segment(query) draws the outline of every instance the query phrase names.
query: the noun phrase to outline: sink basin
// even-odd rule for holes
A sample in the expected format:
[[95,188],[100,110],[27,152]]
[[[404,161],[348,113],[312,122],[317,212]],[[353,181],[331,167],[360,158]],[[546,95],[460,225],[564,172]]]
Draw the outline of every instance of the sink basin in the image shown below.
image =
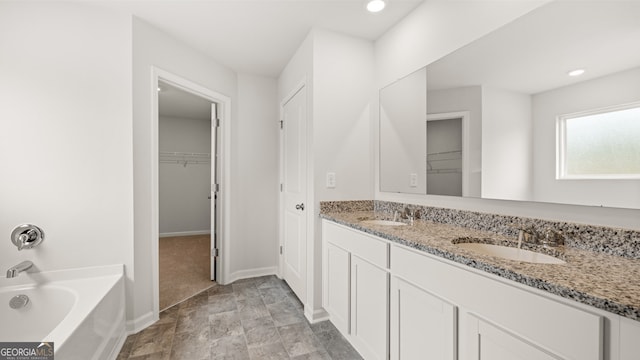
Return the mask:
[[511,260],[533,263],[546,264],[564,264],[566,262],[556,257],[541,253],[524,249],[520,249],[513,247],[483,243],[457,243],[456,246],[461,248],[470,250],[481,254],[493,256]]
[[372,225],[395,226],[406,226],[407,224],[402,222],[387,220],[381,220],[375,219],[377,220],[364,220],[360,222],[362,223]]

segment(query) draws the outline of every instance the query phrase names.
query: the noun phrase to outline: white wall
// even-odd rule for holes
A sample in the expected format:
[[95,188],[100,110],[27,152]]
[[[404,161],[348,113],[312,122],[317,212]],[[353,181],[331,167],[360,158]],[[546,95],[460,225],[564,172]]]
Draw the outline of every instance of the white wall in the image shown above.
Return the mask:
[[[313,245],[314,252],[313,263],[313,292],[309,294],[309,309],[305,312],[317,314],[322,308],[322,273],[321,224],[319,214],[319,201],[334,200],[348,200],[371,199],[373,185],[370,141],[371,127],[371,112],[377,112],[377,104],[373,107],[371,101],[374,82],[374,61],[373,46],[371,42],[327,31],[316,31],[314,39],[313,68],[314,66],[313,117],[314,189],[315,193],[313,218],[315,239]],[[326,172],[336,172],[336,186],[333,190],[326,187]]]
[[[139,329],[153,321],[153,286],[152,269],[158,265],[152,263],[151,254],[154,242],[152,225],[154,213],[151,202],[152,190],[152,150],[152,136],[158,136],[151,133],[152,125],[151,105],[152,95],[157,90],[151,80],[151,67],[155,66],[209,89],[230,97],[232,102],[231,128],[233,133],[235,125],[237,81],[235,72],[214,62],[209,58],[178,41],[138,18],[133,18],[133,118],[134,199],[135,243],[135,287],[130,290],[128,308],[133,309],[133,314],[127,318],[133,322],[128,326]],[[230,232],[241,225],[232,221]],[[243,205],[232,202],[232,207]]]
[[234,229],[232,243],[231,278],[277,273],[278,255],[278,214],[279,174],[278,170],[279,138],[277,87],[276,79],[266,77],[238,74],[238,112],[236,128],[236,136],[233,140],[234,154],[232,169],[234,176],[233,197],[239,205],[233,207],[233,217],[243,224]]
[[640,100],[640,67],[630,70],[541,93],[533,96],[534,136],[534,195],[536,201],[562,202],[587,205],[640,208],[640,180],[556,180],[556,116],[634,102]]
[[[537,2],[448,2],[428,2],[424,3],[379,39],[375,44],[376,68],[377,89],[411,72],[436,60],[533,9],[542,4]],[[567,221],[633,229],[640,229],[640,224],[637,220],[640,216],[640,210],[591,207],[512,201],[505,201],[454,197],[383,193],[378,190],[380,184],[376,182],[375,198],[380,200],[401,201],[412,203],[510,215],[534,217],[545,219]],[[377,112],[373,118],[374,124],[378,123]],[[377,147],[377,139],[373,142]],[[375,151],[372,156],[377,156]]]
[[446,0],[442,1],[426,1],[378,39],[375,43],[376,73],[376,83],[380,88],[442,57],[475,40],[543,4],[545,1],[467,1]]
[[[211,164],[195,164],[159,163],[159,198],[160,236],[173,236],[209,233],[211,228],[210,214],[211,202],[208,198],[210,194]],[[211,119],[191,119],[160,116],[159,121],[159,152],[211,153]]]
[[[75,3],[40,3],[0,2],[0,161],[2,168],[0,183],[0,262],[3,270],[24,260],[32,260],[39,271],[44,271],[113,264],[125,264],[128,284],[133,278],[133,200],[131,88],[131,17],[97,9],[90,5]],[[47,235],[45,241],[39,248],[18,252],[9,239],[11,231],[16,225],[29,222],[41,226]]]
[[[321,241],[319,211],[319,202],[326,200],[371,199],[372,180],[370,136],[371,99],[373,86],[373,48],[371,42],[331,32],[315,29],[305,39],[278,79],[278,99],[281,103],[304,78],[307,84],[308,154],[308,186],[307,203],[312,204],[307,215],[308,228],[307,263],[307,298],[304,310],[311,319],[321,315]],[[336,176],[336,188],[328,189],[325,185],[326,172],[334,172]]]
[[[378,110],[371,107],[370,99],[372,94],[374,66],[373,57],[373,46],[371,42],[327,31],[315,31],[313,63],[314,69],[314,90],[313,94],[314,114],[313,121],[314,125],[315,187],[317,202],[332,199],[342,200],[349,199],[370,199],[373,180],[370,175],[371,167],[369,133],[370,135],[370,113]],[[336,189],[328,189],[325,185],[325,176],[328,171],[336,173]]]
[[533,144],[531,106],[531,95],[487,87],[482,87],[482,197],[491,199],[532,200],[533,184]]
[[[274,192],[273,184],[278,182],[276,166],[266,171],[266,166],[277,160],[277,139],[259,131],[267,131],[269,122],[278,120],[273,116],[275,104],[271,103],[276,93],[274,80],[237,74],[184,44],[174,39],[142,20],[133,18],[133,89],[134,133],[135,255],[136,283],[132,293],[134,314],[130,319],[135,322],[129,326],[140,328],[152,321],[153,297],[152,269],[157,264],[152,264],[150,255],[153,242],[151,195],[152,168],[151,141],[151,96],[156,90],[151,80],[151,67],[154,66],[231,98],[231,118],[223,121],[230,121],[231,131],[231,172],[230,177],[231,199],[230,230],[230,243],[227,250],[228,258],[224,259],[226,280],[231,282],[234,278],[274,272],[277,264],[273,256],[277,248],[272,215],[252,210],[253,208],[276,212],[277,202],[273,202],[277,194],[266,195],[265,191]],[[251,217],[264,219],[253,221],[249,230],[247,222]],[[246,178],[259,173],[260,177]],[[256,185],[258,178],[263,182]]]
[[[423,68],[380,90],[379,100],[380,132],[381,151],[380,156],[380,167],[383,175],[380,180],[381,186],[385,191],[424,194],[427,190],[427,168],[425,158],[426,140],[426,119],[427,109],[426,69]],[[417,183],[412,186],[411,181],[411,176],[417,176]]]

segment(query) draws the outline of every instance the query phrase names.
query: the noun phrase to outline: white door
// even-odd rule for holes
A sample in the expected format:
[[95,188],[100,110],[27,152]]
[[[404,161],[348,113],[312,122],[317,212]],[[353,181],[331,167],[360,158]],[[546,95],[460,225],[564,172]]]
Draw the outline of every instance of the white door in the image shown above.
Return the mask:
[[217,195],[218,195],[216,171],[218,163],[217,138],[218,134],[217,130],[218,126],[218,107],[216,103],[211,103],[211,150],[210,154],[211,164],[211,175],[210,180],[211,184],[209,198],[211,200],[210,205],[211,210],[210,213],[210,244],[211,248],[210,275],[212,281],[216,281],[217,272],[218,240],[216,224],[217,224]]
[[307,236],[306,231],[307,225],[306,214],[310,205],[306,203],[307,180],[306,173],[307,169],[306,128],[306,91],[303,87],[283,105],[282,129],[283,143],[283,227],[282,255],[284,279],[302,302],[306,303],[306,244]]

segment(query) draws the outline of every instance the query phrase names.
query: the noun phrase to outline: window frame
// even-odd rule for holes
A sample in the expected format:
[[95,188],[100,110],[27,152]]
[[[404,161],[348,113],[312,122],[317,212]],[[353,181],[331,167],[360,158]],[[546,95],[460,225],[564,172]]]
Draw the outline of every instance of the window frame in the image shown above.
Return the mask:
[[571,175],[567,174],[566,159],[566,147],[567,143],[566,138],[567,132],[566,125],[567,121],[572,119],[611,112],[627,110],[636,108],[640,108],[640,101],[622,104],[583,111],[559,115],[556,118],[556,180],[617,180],[640,179],[640,173],[634,174],[591,174]]

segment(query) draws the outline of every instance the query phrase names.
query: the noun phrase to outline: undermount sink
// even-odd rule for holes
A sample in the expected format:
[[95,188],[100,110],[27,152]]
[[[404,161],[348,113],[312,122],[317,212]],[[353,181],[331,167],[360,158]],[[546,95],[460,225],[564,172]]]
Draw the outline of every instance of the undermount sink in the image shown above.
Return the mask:
[[388,220],[382,220],[376,219],[374,220],[364,220],[360,222],[362,223],[372,225],[395,226],[403,226],[408,225],[405,223],[396,221]]
[[484,243],[466,242],[454,243],[458,247],[476,252],[480,254],[498,257],[506,259],[532,263],[545,264],[562,264],[566,263],[565,261],[556,257],[549,255],[529,250],[506,246]]

